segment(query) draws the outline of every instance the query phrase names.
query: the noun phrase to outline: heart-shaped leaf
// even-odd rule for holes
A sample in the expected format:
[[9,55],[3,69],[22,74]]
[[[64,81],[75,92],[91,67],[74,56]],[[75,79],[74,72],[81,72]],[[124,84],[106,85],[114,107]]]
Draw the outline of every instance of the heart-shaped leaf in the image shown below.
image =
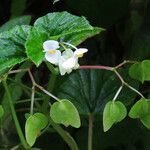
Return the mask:
[[[59,84],[55,87],[57,87],[56,92],[57,97],[69,99],[77,108],[80,114],[84,114],[88,115],[90,113],[100,113],[102,114],[105,104],[112,99],[119,88],[120,87],[120,83],[116,75],[111,72],[106,71],[102,70],[78,70],[67,76],[59,78],[56,84]],[[128,104],[130,104],[137,94],[133,92],[133,91],[125,87],[124,87],[120,94],[119,95],[118,99],[120,99],[123,103]],[[120,74],[125,78],[128,83],[137,89],[138,89],[138,83],[134,80],[131,79],[128,75],[128,69],[120,70]]]
[[131,77],[142,82],[143,83],[145,81],[150,81],[150,70],[149,72],[150,66],[150,60],[146,60],[142,61],[143,62],[133,64],[130,68],[129,73]]
[[150,99],[145,99],[143,98],[141,99],[134,104],[131,109],[129,113],[129,115],[130,117],[135,119],[138,118],[139,118],[144,125],[149,129],[150,129]]
[[0,104],[0,120],[2,118],[4,114],[4,110],[2,106]]
[[126,117],[127,113],[126,106],[125,108],[124,104],[118,101],[116,102],[111,101],[107,103],[104,109],[103,116],[103,124],[104,132],[108,131],[112,126],[114,124],[121,121]]
[[33,146],[36,140],[36,139],[40,133],[42,129],[43,129],[47,126],[48,122],[48,121],[45,115],[41,113],[36,113],[33,115],[29,116],[26,122],[25,127],[25,132],[27,143],[31,146]]
[[63,125],[68,126],[70,125],[76,128],[79,128],[81,123],[80,122],[80,118],[77,110],[73,104],[68,100],[67,99],[63,99],[63,100],[58,101],[60,102],[55,102],[51,107],[50,111],[50,115],[54,122],[60,124],[65,124]]

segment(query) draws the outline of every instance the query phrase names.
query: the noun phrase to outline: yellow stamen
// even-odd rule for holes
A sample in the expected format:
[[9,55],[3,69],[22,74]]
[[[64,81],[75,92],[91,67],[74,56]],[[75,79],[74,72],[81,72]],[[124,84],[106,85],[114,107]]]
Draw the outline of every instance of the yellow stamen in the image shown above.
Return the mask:
[[56,50],[49,50],[48,53],[51,54],[55,54],[56,52]]
[[79,58],[83,57],[83,53],[80,53],[76,54],[78,58]]

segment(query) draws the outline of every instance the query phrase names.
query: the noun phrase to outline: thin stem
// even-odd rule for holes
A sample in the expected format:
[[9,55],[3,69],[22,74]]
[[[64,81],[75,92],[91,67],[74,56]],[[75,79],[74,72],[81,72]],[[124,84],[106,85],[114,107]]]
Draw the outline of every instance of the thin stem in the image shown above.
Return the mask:
[[62,42],[59,44],[65,49],[63,50],[67,50],[67,49]]
[[88,135],[88,150],[92,150],[92,142],[93,138],[92,140],[93,134],[93,115],[91,114],[89,114],[89,122]]
[[20,140],[22,144],[25,149],[29,149],[29,148],[28,144],[27,144],[24,136],[19,123],[15,110],[12,100],[11,95],[8,88],[6,81],[7,80],[3,80],[3,84],[8,98],[7,98],[11,111],[14,122],[19,136]]
[[113,71],[114,68],[113,67],[105,66],[95,66],[88,65],[84,66],[80,66],[80,69],[97,69],[108,70]]
[[25,72],[29,70],[28,68],[26,69],[21,69],[9,71],[8,74],[13,74],[23,72]]
[[127,64],[131,63],[129,64],[137,63],[137,61],[124,60],[123,62],[116,66],[115,65],[115,69],[117,69],[121,67],[126,64]]
[[69,146],[71,150],[78,150],[78,147],[76,143],[70,134],[62,128],[60,128],[62,127],[57,124],[55,124],[53,120],[48,116],[49,120],[49,121],[52,126],[58,133],[68,145]]
[[[47,90],[47,91],[52,92],[55,84],[56,78],[57,77],[56,74],[51,73],[50,79],[48,83]],[[48,106],[49,99],[50,99],[48,95],[46,95],[43,103],[42,108],[43,111],[47,111],[47,109],[49,105]]]
[[113,99],[113,102],[116,100],[120,93],[123,87],[123,85],[121,86],[120,87],[115,95]]
[[125,82],[124,84],[133,91],[139,95],[143,98],[145,98],[140,92],[131,86],[129,84]]
[[[69,133],[64,130],[61,126],[57,124],[51,119],[49,115],[48,115],[49,121],[52,126],[58,133],[66,143],[67,143],[71,150],[78,150],[78,147],[76,143]],[[56,80],[57,77],[55,73],[53,73],[53,69],[52,71],[50,67],[51,74],[52,72],[51,77],[48,83],[47,90],[51,92],[52,92],[55,84]],[[43,108],[45,108],[44,104],[45,105],[46,105],[49,99],[46,95],[45,100],[43,104]],[[47,113],[49,114],[49,112]],[[46,111],[45,112],[46,114]]]
[[30,113],[32,116],[33,114],[34,102],[35,90],[35,86],[33,85],[32,89],[31,100]]
[[125,82],[121,75],[115,70],[114,71],[114,72],[122,83],[123,85]]
[[[7,79],[12,82],[18,84],[16,85],[20,85],[23,89],[27,89],[27,90],[31,91],[33,90],[29,87],[25,85],[18,81],[17,83],[17,81],[10,78]],[[36,94],[40,96],[42,95],[40,92],[36,91],[35,92]],[[27,93],[30,94],[30,92]]]
[[35,84],[35,81],[33,76],[30,70],[28,70],[29,75],[33,85]]
[[124,85],[131,89],[131,90],[135,92],[143,98],[145,97],[137,90],[124,81],[124,80],[119,73],[115,70],[114,71],[115,73],[121,81],[122,83],[122,85]]
[[46,90],[41,86],[35,83],[35,86],[45,93],[46,94],[48,95],[57,101],[60,101],[59,98],[58,98]]
[[76,51],[77,49],[78,48],[73,45],[69,43],[63,42],[61,42],[75,49]]
[[28,70],[29,74],[31,80],[33,85],[38,88],[46,94],[53,98],[57,101],[59,101],[59,99],[55,96],[46,90],[41,86],[36,83],[32,74],[30,70]]
[[[24,103],[31,102],[31,97],[30,99],[26,99],[20,100],[15,102],[15,104],[19,104]],[[39,101],[43,100],[43,98],[34,98],[34,101]]]

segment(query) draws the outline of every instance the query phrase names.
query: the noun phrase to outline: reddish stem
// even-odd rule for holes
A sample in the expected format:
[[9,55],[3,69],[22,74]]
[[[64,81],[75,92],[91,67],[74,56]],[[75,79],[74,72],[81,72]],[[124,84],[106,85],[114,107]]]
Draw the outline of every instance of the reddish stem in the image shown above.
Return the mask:
[[112,67],[106,66],[95,66],[88,65],[84,66],[80,66],[80,69],[99,69],[108,70],[112,71],[114,69]]

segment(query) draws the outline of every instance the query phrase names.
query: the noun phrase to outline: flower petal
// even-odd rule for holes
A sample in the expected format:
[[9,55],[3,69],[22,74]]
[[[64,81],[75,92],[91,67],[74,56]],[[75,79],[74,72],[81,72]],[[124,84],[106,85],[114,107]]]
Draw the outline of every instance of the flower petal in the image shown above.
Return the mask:
[[76,59],[73,57],[72,57],[68,59],[62,64],[63,68],[67,69],[71,69],[74,68],[74,67],[76,63]]
[[59,42],[54,40],[47,40],[49,41],[45,41],[43,44],[43,47],[44,51],[55,50],[59,48],[60,46],[59,47]]
[[49,51],[46,52],[45,55],[46,60],[53,64],[58,65],[60,57],[61,57],[61,52],[58,50],[57,49],[55,53],[49,53]]
[[74,52],[74,56],[75,55],[80,58],[81,57],[83,57],[83,54],[87,52],[89,50],[85,48],[80,48],[78,49]]
[[66,49],[68,50],[65,50],[62,54],[63,57],[66,58],[66,59],[74,56],[74,52],[70,49]]

